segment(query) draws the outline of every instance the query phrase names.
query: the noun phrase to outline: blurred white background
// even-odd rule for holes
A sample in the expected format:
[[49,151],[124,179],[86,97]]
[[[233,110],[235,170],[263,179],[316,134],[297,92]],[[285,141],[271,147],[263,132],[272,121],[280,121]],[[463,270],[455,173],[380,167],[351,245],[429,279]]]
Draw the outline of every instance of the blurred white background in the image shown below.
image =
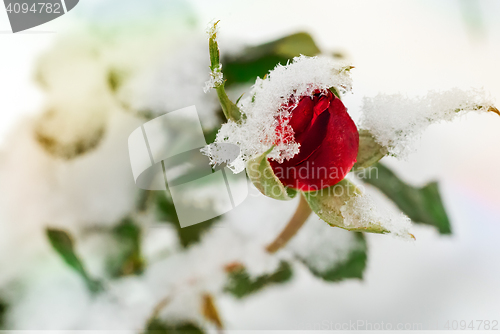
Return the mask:
[[[433,125],[423,136],[418,152],[405,161],[386,159],[404,180],[417,185],[436,179],[440,181],[445,203],[452,220],[453,236],[441,237],[432,229],[416,226],[417,242],[409,243],[378,235],[369,235],[369,265],[364,281],[349,281],[336,284],[312,283],[313,278],[300,270],[292,283],[275,289],[258,298],[251,297],[243,304],[228,298],[220,300],[221,311],[234,327],[242,329],[306,329],[319,324],[364,320],[368,322],[422,323],[425,329],[442,328],[447,320],[500,320],[500,288],[499,284],[500,232],[500,116],[493,114],[470,114],[452,123]],[[500,2],[463,0],[419,1],[268,1],[217,1],[189,0],[202,26],[214,19],[220,20],[221,45],[226,40],[236,40],[246,45],[270,40],[295,31],[309,31],[324,52],[345,52],[354,65],[354,94],[347,97],[344,103],[355,117],[362,97],[385,93],[402,92],[410,95],[421,94],[430,89],[484,87],[499,103],[500,99]],[[0,42],[3,50],[0,60],[0,144],[11,127],[25,115],[37,111],[43,96],[33,82],[33,68],[35,59],[69,23],[101,0],[82,0],[72,12],[57,20],[23,33],[11,34],[6,13],[0,10]]]

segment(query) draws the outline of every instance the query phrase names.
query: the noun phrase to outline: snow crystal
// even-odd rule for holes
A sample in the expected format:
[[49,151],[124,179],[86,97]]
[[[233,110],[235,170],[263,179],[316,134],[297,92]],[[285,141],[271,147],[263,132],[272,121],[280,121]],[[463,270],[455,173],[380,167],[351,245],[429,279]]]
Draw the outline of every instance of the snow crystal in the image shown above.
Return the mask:
[[397,214],[393,213],[386,209],[382,209],[374,203],[373,199],[368,194],[363,194],[355,197],[350,200],[340,208],[341,213],[344,218],[344,223],[346,227],[366,227],[374,224],[380,226],[394,235],[406,239],[412,238],[412,236],[409,232],[411,225],[411,221],[408,217],[401,213]]
[[211,21],[208,25],[206,31],[210,38],[216,38],[217,36],[218,31],[219,33],[219,28],[217,24],[220,21]]
[[[236,174],[244,169],[246,161],[267,151],[271,146],[276,145],[269,157],[280,162],[291,158],[299,152],[299,145],[290,138],[294,130],[289,126],[287,118],[291,107],[286,108],[283,106],[291,100],[294,104],[298,103],[299,97],[312,95],[315,90],[325,91],[334,86],[343,92],[350,91],[352,83],[349,72],[351,67],[332,58],[323,56],[311,57],[301,56],[293,59],[292,63],[285,65],[277,65],[265,79],[258,78],[247,98],[243,99],[238,106],[244,116],[240,123],[230,121],[222,126],[217,136],[216,142],[227,142],[239,145],[241,150],[241,155],[229,166]],[[277,124],[283,125],[285,131],[275,132]]]
[[238,146],[228,143],[212,143],[199,150],[210,159],[210,165],[213,167],[220,165],[224,163],[229,163],[238,157],[240,151]]
[[210,80],[206,81],[204,89],[203,88],[204,93],[206,93],[211,90],[209,89],[215,88],[221,85],[223,82],[222,64],[219,64],[219,66],[213,70],[210,74]]
[[387,95],[381,94],[371,98],[364,98],[362,107],[363,115],[361,119],[361,128],[368,130],[373,134],[378,143],[388,148],[390,154],[404,158],[415,149],[411,146],[429,125],[441,121],[449,121],[460,115],[470,111],[487,111],[493,104],[483,90],[474,89],[465,91],[456,88],[451,90],[442,92],[438,91],[431,91],[427,95],[413,98],[408,98],[400,94]]

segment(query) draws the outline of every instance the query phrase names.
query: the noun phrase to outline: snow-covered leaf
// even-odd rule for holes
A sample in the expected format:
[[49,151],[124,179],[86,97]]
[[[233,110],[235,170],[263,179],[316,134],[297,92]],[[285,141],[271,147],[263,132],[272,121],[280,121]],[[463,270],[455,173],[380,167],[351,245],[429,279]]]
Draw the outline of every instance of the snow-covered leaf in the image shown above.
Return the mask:
[[367,260],[367,253],[366,242],[362,233],[355,233],[359,249],[356,249],[349,253],[348,258],[342,262],[334,265],[330,268],[327,268],[323,270],[318,270],[312,267],[305,261],[304,262],[315,276],[319,277],[327,281],[335,282],[336,281],[340,281],[346,279],[355,278],[362,279]]
[[363,181],[376,187],[380,190],[390,199],[414,222],[429,225],[436,227],[441,234],[451,234],[451,225],[440,195],[437,182],[432,182],[421,188],[414,187],[407,184],[400,179],[389,168],[379,163],[373,166],[377,173],[364,173]]
[[70,235],[66,232],[62,230],[48,228],[46,231],[49,240],[52,246],[57,253],[61,256],[65,263],[78,273],[85,281],[89,290],[93,292],[99,292],[102,288],[101,283],[98,281],[91,278],[88,274],[82,262],[77,254],[75,253],[73,240]]
[[244,267],[239,267],[229,273],[228,282],[225,288],[225,290],[237,298],[242,298],[259,291],[268,286],[276,284],[284,283],[290,280],[293,274],[291,265],[289,263],[282,261],[275,272],[271,274],[267,274],[254,278],[250,276]]
[[346,224],[345,214],[342,212],[342,208],[357,197],[361,197],[361,191],[352,183],[346,179],[344,179],[336,185],[313,192],[305,192],[304,195],[311,208],[319,217],[332,226],[336,226],[351,231],[362,231],[376,233],[388,233],[389,231],[380,225],[380,223],[375,221],[366,223],[361,221],[360,224]]
[[351,278],[357,278],[362,279],[366,265],[367,257],[367,245],[364,237],[362,233],[354,233],[333,228],[322,222],[316,218],[310,218],[287,247],[300,261],[306,265],[313,275],[327,281],[333,282]]
[[415,150],[415,144],[429,125],[443,121],[450,121],[469,112],[498,112],[488,94],[483,89],[473,89],[463,90],[455,88],[447,91],[429,91],[426,95],[410,98],[401,94],[380,94],[370,98],[364,97],[362,108],[362,116],[360,123],[361,128],[369,130],[377,142],[388,150],[389,154],[400,158],[404,158]]

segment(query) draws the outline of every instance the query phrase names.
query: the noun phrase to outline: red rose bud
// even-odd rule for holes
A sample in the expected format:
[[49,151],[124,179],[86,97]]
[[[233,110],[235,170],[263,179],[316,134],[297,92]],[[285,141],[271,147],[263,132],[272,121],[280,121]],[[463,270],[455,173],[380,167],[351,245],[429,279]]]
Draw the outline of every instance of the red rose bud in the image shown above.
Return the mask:
[[[300,144],[300,151],[292,159],[279,163],[275,161],[269,161],[274,173],[285,186],[304,191],[313,191],[334,185],[343,180],[356,161],[359,144],[359,135],[355,124],[349,115],[341,100],[328,90],[327,92],[316,92],[311,96],[302,96],[297,105],[293,108],[293,97],[285,109],[291,108],[288,124],[292,127],[295,142]],[[285,128],[281,122],[275,130],[280,134]]]

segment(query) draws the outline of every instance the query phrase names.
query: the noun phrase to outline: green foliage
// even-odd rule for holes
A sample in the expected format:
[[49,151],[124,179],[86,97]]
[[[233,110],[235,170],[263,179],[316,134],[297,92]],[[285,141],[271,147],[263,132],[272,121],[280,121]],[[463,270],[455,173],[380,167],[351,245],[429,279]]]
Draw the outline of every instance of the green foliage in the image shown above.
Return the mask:
[[242,298],[259,291],[266,287],[271,285],[284,283],[290,280],[293,274],[290,264],[286,262],[281,262],[275,273],[260,276],[252,279],[244,268],[240,268],[230,273],[229,274],[228,282],[226,285],[225,290],[238,298]]
[[180,226],[176,211],[172,199],[165,194],[165,192],[156,192],[156,208],[157,220],[171,224],[176,228],[176,229],[179,240],[182,246],[186,248],[195,243],[199,242],[203,233],[209,229],[218,221],[219,217],[194,225],[182,228]]
[[284,64],[295,57],[302,55],[311,56],[315,56],[321,52],[310,35],[304,32],[300,32],[258,46],[248,47],[236,57],[226,57],[223,59],[224,73],[226,80],[226,87],[236,84],[253,84],[257,76],[262,78],[279,63]]
[[141,254],[141,229],[135,224],[133,220],[129,218],[125,218],[120,224],[113,229],[113,234],[118,240],[120,245],[121,251],[118,259],[113,259],[110,264],[112,277],[118,277],[135,274],[141,274],[144,268],[145,264]]
[[379,163],[371,168],[368,173],[363,173],[362,180],[378,188],[390,199],[414,222],[434,226],[442,234],[451,234],[451,226],[439,192],[438,185],[436,182],[432,182],[421,188],[414,187],[407,184],[400,180],[389,168]]
[[75,253],[73,240],[70,235],[66,232],[62,230],[47,228],[46,233],[51,245],[56,252],[61,256],[65,263],[78,273],[85,281],[89,290],[92,292],[99,292],[102,288],[100,282],[91,278],[86,271],[82,262],[76,253]]
[[202,334],[205,332],[197,326],[191,323],[182,323],[174,325],[166,323],[156,318],[149,322],[146,329],[145,334]]
[[367,246],[364,234],[355,232],[356,245],[350,253],[345,261],[338,263],[334,263],[331,268],[321,271],[314,268],[304,259],[300,259],[309,269],[313,275],[329,282],[337,282],[346,279],[355,278],[362,279],[364,271],[366,267],[367,257]]

